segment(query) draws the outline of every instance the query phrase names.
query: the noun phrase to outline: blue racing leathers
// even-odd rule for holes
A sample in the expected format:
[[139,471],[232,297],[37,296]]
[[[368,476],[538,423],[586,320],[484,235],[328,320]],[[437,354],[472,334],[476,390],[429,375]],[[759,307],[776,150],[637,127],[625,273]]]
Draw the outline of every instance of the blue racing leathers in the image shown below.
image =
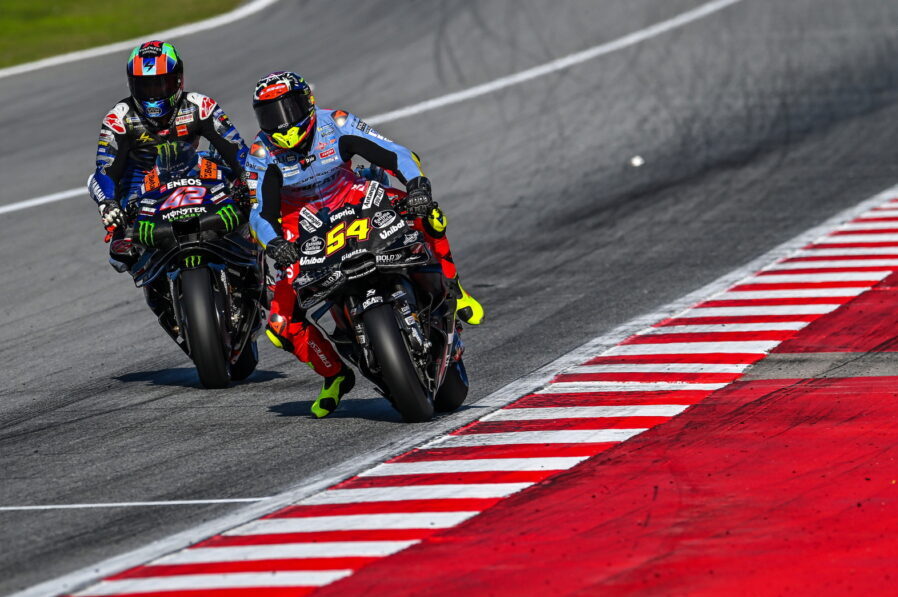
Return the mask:
[[151,122],[137,111],[132,98],[128,97],[117,103],[104,117],[99,137],[96,158],[96,171],[88,178],[88,191],[96,202],[113,199],[118,201],[124,209],[128,200],[136,196],[145,175],[154,167],[157,146],[168,141],[180,141],[198,145],[200,137],[207,139],[229,168],[235,178],[242,174],[247,151],[246,145],[228,117],[214,100],[202,94],[190,92],[184,94],[180,102],[167,121],[162,124]]
[[248,183],[253,202],[250,218],[251,227],[257,239],[264,248],[274,238],[282,236],[290,240],[295,233],[283,230],[281,219],[284,211],[294,212],[307,206],[316,212],[315,205],[326,205],[330,201],[341,196],[355,184],[366,182],[351,168],[351,158],[357,155],[380,167],[390,171],[404,184],[423,175],[418,157],[407,148],[394,142],[380,134],[358,117],[341,110],[317,109],[317,126],[308,156],[292,150],[278,147],[262,132],[256,136],[245,165],[249,176]]

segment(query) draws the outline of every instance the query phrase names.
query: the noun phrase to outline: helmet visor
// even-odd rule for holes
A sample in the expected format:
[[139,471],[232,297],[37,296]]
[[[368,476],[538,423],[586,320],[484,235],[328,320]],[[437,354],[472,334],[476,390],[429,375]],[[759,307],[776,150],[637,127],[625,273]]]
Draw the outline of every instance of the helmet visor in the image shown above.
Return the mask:
[[274,100],[258,104],[253,107],[261,130],[267,133],[283,132],[292,127],[299,125],[311,115],[312,107],[307,97],[300,93],[288,93]]
[[180,90],[180,73],[169,73],[164,75],[150,76],[143,76],[129,77],[129,82],[132,95],[135,99],[145,101],[167,99],[175,95]]

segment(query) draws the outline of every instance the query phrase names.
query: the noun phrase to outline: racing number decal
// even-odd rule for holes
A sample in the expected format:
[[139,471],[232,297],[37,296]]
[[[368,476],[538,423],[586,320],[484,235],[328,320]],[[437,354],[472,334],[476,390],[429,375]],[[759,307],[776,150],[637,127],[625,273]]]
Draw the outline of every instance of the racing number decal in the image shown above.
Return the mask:
[[346,237],[354,237],[362,241],[367,240],[370,235],[371,229],[369,223],[369,218],[353,220],[347,228],[345,222],[341,222],[331,229],[326,236],[326,256],[329,256],[343,248],[346,244]]
[[159,208],[158,211],[162,211],[175,208],[200,204],[205,196],[206,192],[205,187],[199,186],[187,186],[177,188]]

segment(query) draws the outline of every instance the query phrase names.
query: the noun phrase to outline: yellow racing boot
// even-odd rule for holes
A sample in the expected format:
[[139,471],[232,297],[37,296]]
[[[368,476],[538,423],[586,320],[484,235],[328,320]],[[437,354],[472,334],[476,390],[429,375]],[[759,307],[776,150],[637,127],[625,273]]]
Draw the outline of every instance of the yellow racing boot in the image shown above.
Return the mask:
[[354,373],[350,367],[344,365],[342,369],[338,374],[325,378],[324,385],[317,398],[312,405],[310,410],[316,418],[322,418],[327,416],[336,410],[342,397],[349,393],[355,383],[355,377]]
[[481,304],[468,293],[461,285],[457,276],[455,279],[450,281],[456,296],[456,314],[463,321],[471,325],[478,325],[482,323],[484,316],[484,310]]

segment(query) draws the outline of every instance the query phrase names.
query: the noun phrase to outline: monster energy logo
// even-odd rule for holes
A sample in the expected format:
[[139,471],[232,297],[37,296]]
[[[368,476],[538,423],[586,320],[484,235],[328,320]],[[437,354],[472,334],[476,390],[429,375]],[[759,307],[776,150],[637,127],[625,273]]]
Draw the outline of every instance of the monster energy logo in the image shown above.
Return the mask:
[[170,163],[178,155],[179,147],[177,142],[167,141],[156,145],[156,149],[157,153],[164,163]]
[[201,256],[197,255],[190,255],[184,259],[185,267],[189,268],[193,268],[198,267],[201,263]]
[[151,246],[154,245],[154,231],[156,224],[153,222],[142,220],[138,224],[138,238],[140,243],[147,246]]
[[239,222],[239,217],[233,205],[227,205],[216,212],[220,217],[224,223],[226,231],[230,232],[230,231],[234,230]]

